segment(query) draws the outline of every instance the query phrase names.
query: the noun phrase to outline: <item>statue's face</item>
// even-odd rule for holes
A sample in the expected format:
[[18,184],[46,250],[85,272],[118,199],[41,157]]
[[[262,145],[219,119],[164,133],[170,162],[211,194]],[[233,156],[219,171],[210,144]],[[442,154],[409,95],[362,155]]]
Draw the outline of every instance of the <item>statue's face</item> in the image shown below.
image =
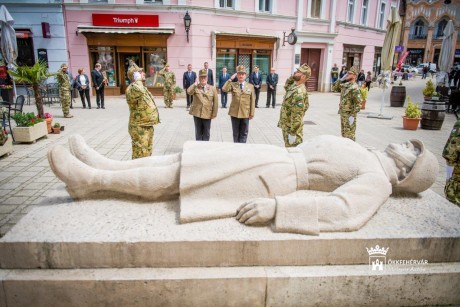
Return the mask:
[[385,151],[388,156],[394,160],[397,170],[398,176],[400,179],[405,177],[410,170],[413,166],[416,160],[419,153],[420,153],[419,149],[415,147],[413,143],[409,141],[400,144],[392,143],[388,145]]

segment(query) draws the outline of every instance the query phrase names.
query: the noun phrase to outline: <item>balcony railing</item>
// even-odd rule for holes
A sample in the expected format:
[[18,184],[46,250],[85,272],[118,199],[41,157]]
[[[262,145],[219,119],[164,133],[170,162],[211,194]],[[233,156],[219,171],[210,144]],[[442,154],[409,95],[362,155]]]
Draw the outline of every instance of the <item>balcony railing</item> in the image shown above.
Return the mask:
[[427,37],[427,35],[425,34],[410,34],[409,37],[409,39],[426,39]]

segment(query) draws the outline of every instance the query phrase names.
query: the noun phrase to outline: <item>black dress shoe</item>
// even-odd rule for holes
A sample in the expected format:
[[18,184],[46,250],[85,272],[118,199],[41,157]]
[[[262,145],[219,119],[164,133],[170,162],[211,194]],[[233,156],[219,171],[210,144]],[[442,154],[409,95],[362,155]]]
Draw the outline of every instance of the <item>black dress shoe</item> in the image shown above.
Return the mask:
[[86,109],[86,106],[83,106],[83,109]]
[[269,108],[271,106],[267,105],[266,108]]
[[97,108],[98,109],[100,109],[99,105]]
[[105,109],[105,107],[103,106],[100,108]]
[[275,106],[272,107],[275,108]]
[[260,108],[257,106],[255,106],[255,108]]

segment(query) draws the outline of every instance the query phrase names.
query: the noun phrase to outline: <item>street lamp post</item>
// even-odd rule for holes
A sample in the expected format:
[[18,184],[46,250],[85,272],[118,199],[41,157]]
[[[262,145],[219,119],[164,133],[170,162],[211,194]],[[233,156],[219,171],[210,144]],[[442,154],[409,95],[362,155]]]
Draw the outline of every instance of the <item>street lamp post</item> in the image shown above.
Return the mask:
[[187,36],[187,42],[189,42],[189,32],[191,24],[191,17],[188,12],[187,10],[186,13],[184,17],[184,21],[185,29]]

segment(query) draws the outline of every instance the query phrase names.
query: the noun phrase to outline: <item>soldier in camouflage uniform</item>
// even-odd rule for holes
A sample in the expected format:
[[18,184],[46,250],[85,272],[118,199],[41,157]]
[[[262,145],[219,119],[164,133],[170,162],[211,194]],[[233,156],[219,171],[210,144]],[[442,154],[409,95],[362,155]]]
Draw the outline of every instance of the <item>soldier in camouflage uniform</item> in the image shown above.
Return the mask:
[[309,107],[308,94],[305,85],[306,80],[310,79],[311,73],[311,69],[307,64],[303,64],[294,75],[288,78],[285,85],[286,94],[285,94],[281,108],[278,126],[282,131],[285,147],[294,147],[303,142],[303,118]]
[[67,72],[68,67],[65,63],[61,65],[60,69],[57,73],[56,77],[59,85],[59,92],[62,109],[65,118],[70,118],[74,116],[69,113],[69,109],[71,105],[71,83],[72,81],[70,76]]
[[341,84],[341,99],[339,109],[341,120],[341,133],[343,137],[349,138],[354,141],[355,141],[356,126],[357,114],[361,109],[362,99],[360,91],[357,83],[356,82],[358,71],[356,67],[352,67],[348,72],[348,75],[346,79],[347,82]]
[[[460,119],[458,119],[455,124],[443,151],[443,156],[445,159],[448,166],[448,170],[452,173],[451,177],[447,179],[446,185],[444,191],[447,199],[453,203],[460,206],[460,160],[459,156],[460,150]],[[448,177],[451,175],[449,173]],[[452,166],[453,168],[453,173],[452,170]]]
[[170,71],[170,67],[167,63],[164,68],[159,71],[159,75],[164,77],[164,88],[163,86],[164,101],[167,109],[168,108],[172,108],[173,94],[173,90],[175,86],[176,82],[175,74],[174,73]]
[[134,64],[128,71],[128,76],[132,83],[128,87],[126,91],[126,97],[130,112],[129,126],[128,130],[132,140],[132,159],[151,156],[152,152],[153,137],[154,131],[154,126],[160,122],[159,115],[153,96],[143,84],[145,78],[145,74],[141,68]]

